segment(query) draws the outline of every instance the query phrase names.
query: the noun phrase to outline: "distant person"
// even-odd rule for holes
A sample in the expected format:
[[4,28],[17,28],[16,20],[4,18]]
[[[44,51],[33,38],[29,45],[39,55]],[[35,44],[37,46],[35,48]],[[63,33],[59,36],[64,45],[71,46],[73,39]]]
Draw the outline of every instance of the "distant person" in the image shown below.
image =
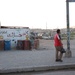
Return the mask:
[[57,32],[54,37],[54,44],[56,51],[56,60],[54,61],[58,62],[62,62],[62,59],[63,53],[61,52],[63,45],[61,41],[61,39],[60,32],[61,34],[60,29],[56,29],[58,30],[55,32]]

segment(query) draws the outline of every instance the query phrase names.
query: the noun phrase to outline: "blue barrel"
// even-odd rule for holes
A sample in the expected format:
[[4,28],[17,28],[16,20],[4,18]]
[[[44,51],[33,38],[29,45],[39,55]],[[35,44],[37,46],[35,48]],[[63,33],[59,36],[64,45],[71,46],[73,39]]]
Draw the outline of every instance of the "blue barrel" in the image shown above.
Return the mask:
[[4,43],[4,50],[11,50],[11,41],[9,40],[5,40]]

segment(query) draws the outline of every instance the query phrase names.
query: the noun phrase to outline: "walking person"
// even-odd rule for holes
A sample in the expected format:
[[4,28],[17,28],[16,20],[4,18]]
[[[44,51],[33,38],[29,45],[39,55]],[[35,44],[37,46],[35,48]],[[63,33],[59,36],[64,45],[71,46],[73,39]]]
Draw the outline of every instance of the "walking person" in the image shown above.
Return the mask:
[[54,37],[54,44],[56,51],[56,60],[54,61],[58,62],[62,62],[62,58],[63,54],[61,51],[63,46],[61,39],[60,32],[61,34],[60,29],[57,29],[56,33]]

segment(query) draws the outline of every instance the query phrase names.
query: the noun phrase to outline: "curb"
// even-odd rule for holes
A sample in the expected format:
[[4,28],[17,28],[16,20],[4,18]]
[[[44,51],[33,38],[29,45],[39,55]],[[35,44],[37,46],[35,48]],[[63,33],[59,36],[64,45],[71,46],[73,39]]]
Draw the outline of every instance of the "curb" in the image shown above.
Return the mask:
[[15,73],[28,72],[33,72],[46,71],[54,71],[59,70],[63,70],[67,69],[65,70],[70,69],[75,69],[75,64],[69,64],[67,65],[62,65],[50,66],[43,66],[35,67],[23,68],[18,68],[6,69],[0,70],[0,74],[7,73]]

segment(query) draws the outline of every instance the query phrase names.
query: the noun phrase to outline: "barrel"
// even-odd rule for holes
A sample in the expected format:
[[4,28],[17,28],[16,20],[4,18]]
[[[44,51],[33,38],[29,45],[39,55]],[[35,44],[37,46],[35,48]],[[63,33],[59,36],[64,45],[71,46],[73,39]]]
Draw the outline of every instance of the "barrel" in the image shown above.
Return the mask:
[[24,40],[24,50],[31,50],[31,44],[30,40]]
[[38,49],[39,47],[39,40],[37,39],[35,39],[34,44],[34,49]]
[[4,40],[0,40],[0,50],[4,50]]
[[24,50],[24,41],[22,40],[17,40],[17,49],[20,50]]
[[5,40],[4,43],[4,50],[11,50],[11,41],[9,40]]

